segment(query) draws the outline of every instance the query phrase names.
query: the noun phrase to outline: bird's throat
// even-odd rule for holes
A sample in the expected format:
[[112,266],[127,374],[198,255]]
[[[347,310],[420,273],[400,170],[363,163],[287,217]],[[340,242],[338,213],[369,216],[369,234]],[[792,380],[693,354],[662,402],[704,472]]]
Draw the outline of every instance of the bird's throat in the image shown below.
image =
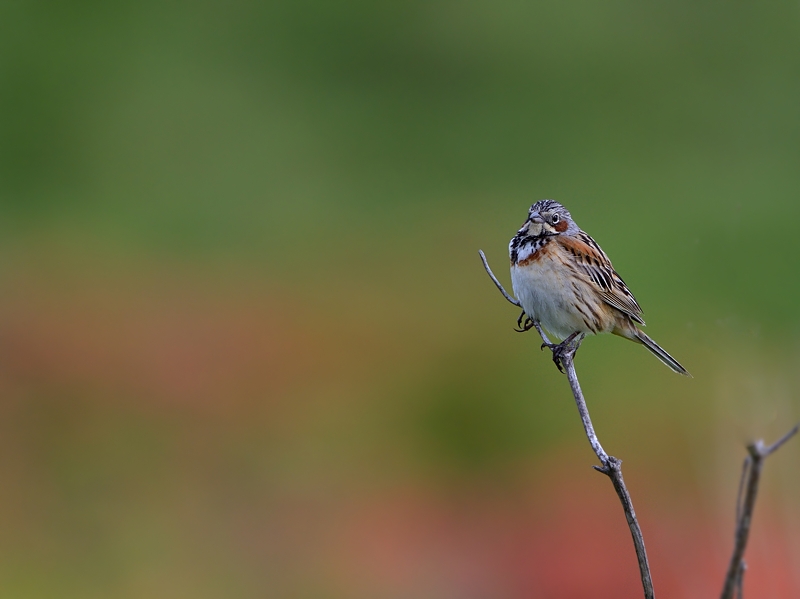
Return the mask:
[[538,251],[547,244],[552,236],[543,232],[537,236],[533,236],[526,233],[518,233],[512,240],[509,246],[511,264],[514,265],[525,260]]

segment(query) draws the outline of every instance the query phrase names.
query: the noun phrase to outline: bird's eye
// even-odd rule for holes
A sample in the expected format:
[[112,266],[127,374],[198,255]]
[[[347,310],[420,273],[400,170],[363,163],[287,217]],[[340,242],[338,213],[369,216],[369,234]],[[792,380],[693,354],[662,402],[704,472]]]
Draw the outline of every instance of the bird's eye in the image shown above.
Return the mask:
[[554,214],[551,218],[551,220],[552,224],[556,224],[560,221],[560,217],[558,214]]

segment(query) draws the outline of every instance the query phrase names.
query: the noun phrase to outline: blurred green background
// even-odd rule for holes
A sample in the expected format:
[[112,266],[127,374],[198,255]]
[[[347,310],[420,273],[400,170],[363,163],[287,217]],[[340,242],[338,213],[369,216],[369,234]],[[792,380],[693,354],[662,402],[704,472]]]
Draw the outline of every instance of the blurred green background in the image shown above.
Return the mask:
[[[647,542],[658,594],[678,598],[717,595],[732,544],[734,499],[746,441],[776,438],[800,418],[800,235],[800,6],[796,3],[451,1],[142,2],[4,2],[0,7],[0,515],[0,594],[4,597],[260,597],[326,599],[639,597],[636,563],[624,519],[608,482],[589,468],[595,459],[585,439],[567,385],[533,336],[511,332],[518,313],[496,292],[477,259],[480,247],[507,284],[507,245],[534,200],[560,200],[607,251],[645,309],[649,333],[694,373],[693,381],[677,377],[641,348],[608,335],[585,342],[577,364],[599,436],[609,452],[621,457]],[[787,597],[800,594],[800,442],[794,441],[768,461],[748,555],[745,595]]]

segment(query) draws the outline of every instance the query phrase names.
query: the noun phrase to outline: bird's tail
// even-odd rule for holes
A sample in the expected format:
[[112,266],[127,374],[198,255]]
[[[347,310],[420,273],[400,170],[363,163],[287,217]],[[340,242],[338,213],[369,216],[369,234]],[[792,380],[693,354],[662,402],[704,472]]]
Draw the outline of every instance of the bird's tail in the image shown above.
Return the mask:
[[635,332],[635,339],[641,343],[657,357],[661,361],[676,373],[686,376],[691,377],[691,374],[676,360],[662,348],[652,339],[642,331],[637,328]]

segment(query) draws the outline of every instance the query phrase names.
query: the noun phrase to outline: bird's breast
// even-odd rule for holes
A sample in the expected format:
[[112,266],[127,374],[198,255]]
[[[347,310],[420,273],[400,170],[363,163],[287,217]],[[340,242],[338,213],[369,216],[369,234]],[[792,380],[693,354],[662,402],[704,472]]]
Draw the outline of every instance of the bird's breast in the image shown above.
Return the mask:
[[512,285],[515,295],[528,316],[537,320],[548,330],[563,339],[575,331],[593,333],[602,328],[597,321],[597,315],[581,308],[592,296],[587,294],[588,290],[583,282],[575,278],[574,272],[565,261],[565,257],[556,243],[546,245],[512,265],[511,270]]

